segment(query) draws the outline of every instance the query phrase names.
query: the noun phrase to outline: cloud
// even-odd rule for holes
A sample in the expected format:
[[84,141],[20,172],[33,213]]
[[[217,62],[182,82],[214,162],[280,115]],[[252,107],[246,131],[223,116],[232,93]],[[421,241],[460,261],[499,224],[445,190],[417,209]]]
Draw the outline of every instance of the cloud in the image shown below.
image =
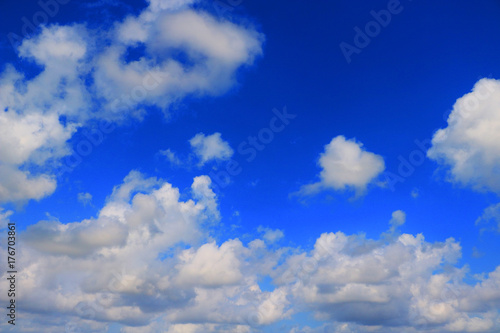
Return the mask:
[[159,12],[167,10],[176,10],[182,8],[186,6],[191,5],[197,2],[197,0],[148,0],[149,5],[149,9],[153,12]]
[[[262,54],[261,45],[264,37],[250,26],[244,27],[231,22],[215,18],[206,13],[186,8],[180,9],[174,7],[185,7],[185,1],[178,4],[152,1],[150,6],[138,16],[130,16],[116,26],[112,33],[116,38],[111,45],[96,57],[95,85],[100,96],[106,100],[107,117],[120,117],[120,114],[140,105],[155,105],[165,110],[172,104],[187,96],[217,96],[228,90],[235,82],[235,73],[239,67],[253,64],[254,60]],[[122,60],[128,49],[139,46],[145,46],[146,52],[137,60],[127,63]],[[181,61],[176,57],[179,53],[186,56],[186,60]]]
[[0,165],[0,202],[19,201],[24,201],[28,199],[34,199],[39,200],[44,197],[53,193],[56,187],[56,182],[53,177],[46,175],[31,176],[30,172],[18,170],[14,167],[6,165]]
[[[38,100],[31,97],[33,90],[40,88],[29,85],[25,86],[26,91],[24,95],[15,92],[15,86],[21,84],[18,76],[10,67],[0,80],[0,133],[0,202],[23,201],[31,199],[38,200],[54,192],[56,185],[56,181],[52,175],[45,173],[37,173],[33,174],[29,171],[30,167],[42,167],[56,159],[60,158],[69,153],[66,142],[74,132],[76,126],[69,125],[65,126],[59,122],[59,116],[55,113],[43,114],[36,111]],[[17,107],[27,109],[23,112],[16,111]],[[51,88],[47,88],[44,93],[51,94]],[[19,100],[27,100],[20,105]],[[39,103],[46,103],[42,98]]]
[[177,154],[169,149],[165,149],[167,150],[161,150],[159,153],[165,157],[173,166],[178,166],[182,164],[182,162],[177,155]]
[[78,193],[78,201],[80,202],[85,206],[91,204],[93,196],[89,193]]
[[[142,118],[148,105],[160,108],[168,116],[169,107],[189,96],[219,96],[236,84],[235,74],[242,66],[250,66],[262,53],[263,35],[249,24],[238,24],[236,19],[229,21],[214,17],[207,13],[190,7],[193,1],[170,1],[154,0],[141,12],[114,23],[109,30],[92,31],[83,24],[53,25],[41,27],[40,32],[28,39],[23,40],[17,51],[20,58],[33,63],[40,71],[28,79],[20,70],[8,64],[0,75],[0,164],[5,174],[11,175],[15,181],[6,176],[0,177],[0,202],[13,202],[40,199],[54,192],[57,185],[54,175],[56,169],[61,168],[62,158],[73,153],[68,142],[77,130],[90,126],[95,121],[104,119],[119,122],[132,118]],[[138,59],[127,61],[125,55],[131,50],[138,47],[145,49]]]
[[104,247],[111,247],[124,245],[127,235],[126,227],[116,219],[108,219],[104,218],[97,220],[88,220],[65,224],[55,221],[41,221],[33,225],[28,226],[25,238],[31,246],[40,251],[49,254],[70,256],[71,257],[86,256]]
[[211,135],[206,136],[204,133],[199,133],[189,140],[189,142],[194,152],[199,159],[200,160],[199,165],[201,166],[210,161],[215,160],[222,161],[230,159],[234,153],[233,149],[230,147],[229,143],[225,141],[221,138],[221,134],[217,132]]
[[362,195],[366,190],[367,186],[375,180],[385,169],[385,163],[381,156],[367,151],[363,148],[363,144],[358,142],[354,139],[350,139],[346,140],[345,136],[340,135],[332,139],[330,143],[325,146],[325,150],[320,156],[318,164],[322,169],[319,175],[321,180],[319,182],[303,186],[299,192],[304,195],[313,194],[325,189],[331,189],[339,191],[347,189],[352,189],[356,192],[356,196]]
[[498,143],[500,139],[500,81],[492,79],[481,79],[476,83],[471,92],[465,95],[457,100],[447,121],[448,126],[435,132],[432,141],[432,147],[428,150],[427,155],[449,171],[449,181],[467,186],[479,191],[486,190],[500,194],[500,147]]
[[[262,240],[255,240],[246,245],[236,238],[216,244],[207,231],[220,220],[216,195],[211,189],[210,177],[202,176],[194,178],[191,193],[186,193],[181,201],[181,192],[170,184],[155,178],[148,178],[136,171],[132,171],[121,184],[115,187],[96,217],[75,222],[41,221],[32,225],[18,235],[26,244],[16,253],[23,266],[18,273],[23,277],[25,325],[63,333],[65,325],[85,330],[102,331],[106,329],[101,322],[118,322],[131,331],[137,326],[154,329],[162,321],[159,331],[174,331],[188,327],[196,331],[214,331],[241,332],[249,331],[250,325],[276,322],[285,316],[284,306],[278,305],[255,323],[249,319],[249,314],[256,313],[262,306],[271,309],[276,299],[285,296],[261,290],[257,284],[260,274],[268,274],[281,255],[269,251]],[[43,319],[48,302],[59,316]],[[3,290],[7,281],[4,273],[0,286]],[[5,301],[7,295],[0,295],[0,300]],[[2,219],[7,218],[10,213],[4,213]]]
[[497,231],[500,231],[500,203],[495,204],[491,205],[484,210],[483,213],[475,222],[476,225],[491,225],[491,224],[495,225]]
[[[276,246],[257,238],[246,243],[236,238],[214,242],[210,232],[212,223],[218,223],[217,197],[210,189],[210,179],[205,176],[195,177],[191,191],[183,194],[169,183],[133,171],[112,192],[96,217],[64,224],[57,221],[40,221],[18,235],[25,242],[16,255],[23,265],[19,272],[23,279],[24,291],[19,300],[23,302],[23,331],[36,330],[63,332],[68,329],[101,332],[107,331],[109,321],[123,325],[123,332],[249,332],[290,319],[301,312],[313,312],[318,328],[290,328],[290,332],[495,332],[499,330],[500,317],[497,309],[500,305],[500,267],[487,274],[470,276],[466,267],[456,266],[461,254],[460,244],[452,238],[439,242],[429,242],[421,235],[401,234],[391,238],[384,233],[377,239],[369,239],[362,235],[349,235],[342,232],[326,232],[319,236],[311,250]],[[401,211],[395,211],[389,223],[389,228],[403,224],[406,215]],[[262,290],[258,282],[269,276],[273,282],[270,290]],[[46,317],[46,304],[59,315]],[[5,272],[0,281],[1,289],[8,288]],[[260,228],[264,235],[275,230]],[[8,219],[9,213],[2,213],[2,219]],[[0,294],[0,301],[6,301],[6,295]],[[9,331],[3,322],[2,330]]]
[[405,212],[401,210],[397,210],[392,213],[392,217],[389,223],[391,226],[391,230],[393,230],[404,224],[406,221],[406,214]]
[[205,244],[195,251],[192,249],[183,251],[180,257],[182,261],[179,265],[180,266],[178,278],[180,284],[185,284],[198,285],[212,287],[235,284],[239,282],[243,277],[239,269],[240,264],[237,253],[242,250],[242,245],[239,240],[225,242],[221,247],[217,247],[215,243],[211,243]]
[[220,220],[220,214],[217,208],[217,200],[216,196],[211,187],[212,181],[208,176],[199,176],[194,178],[191,188],[192,192],[194,198],[198,200],[199,204],[203,206],[203,207],[210,216],[216,220]]
[[284,234],[282,230],[278,229],[272,229],[259,226],[257,229],[258,232],[263,233],[262,237],[269,243],[274,243],[278,241],[284,237]]
[[7,227],[9,222],[10,222],[9,218],[13,213],[13,211],[4,211],[4,209],[0,207],[0,230],[5,228]]
[[[471,284],[464,282],[467,269],[453,266],[461,255],[461,247],[452,237],[443,242],[429,243],[420,235],[401,234],[398,238],[371,240],[359,235],[347,235],[341,232],[321,234],[310,252],[295,254],[289,257],[284,265],[274,272],[274,282],[280,287],[285,289],[295,307],[305,307],[314,313],[316,320],[333,323],[321,328],[320,332],[494,332],[499,328],[499,315],[496,309],[500,301],[500,290],[497,285],[499,268]],[[305,332],[317,332],[309,327]]]

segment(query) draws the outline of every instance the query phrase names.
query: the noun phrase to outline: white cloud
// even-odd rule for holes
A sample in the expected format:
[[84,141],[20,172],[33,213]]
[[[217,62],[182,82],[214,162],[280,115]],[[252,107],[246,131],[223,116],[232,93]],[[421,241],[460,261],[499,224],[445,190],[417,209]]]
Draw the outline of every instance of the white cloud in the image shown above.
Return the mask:
[[[58,221],[41,221],[28,227],[20,236],[26,245],[18,250],[18,260],[24,263],[18,274],[23,278],[24,293],[19,298],[24,304],[25,322],[32,320],[39,325],[38,330],[45,328],[55,332],[62,331],[66,324],[94,331],[103,331],[105,327],[95,327],[100,322],[119,322],[125,326],[142,326],[145,333],[148,328],[174,332],[189,327],[195,331],[212,332],[250,332],[249,313],[257,313],[262,306],[272,311],[259,319],[259,323],[272,323],[285,316],[283,305],[277,303],[283,293],[262,292],[257,283],[259,274],[268,274],[279,258],[279,254],[269,252],[262,240],[255,240],[246,246],[236,239],[223,242],[219,245],[213,241],[207,231],[219,218],[216,196],[211,189],[211,180],[206,176],[195,177],[191,190],[192,199],[180,200],[181,193],[170,184],[154,178],[147,178],[133,170],[120,185],[115,187],[97,216],[80,222],[62,223]],[[59,314],[61,319],[42,320],[38,315],[45,313],[47,303],[51,303],[53,311]],[[7,281],[3,274],[0,288],[4,288]],[[2,221],[11,213],[2,213]],[[0,301],[6,301],[6,295],[0,295]],[[133,327],[124,330],[133,332]]]
[[148,0],[149,4],[149,9],[153,12],[159,12],[167,10],[176,10],[192,4],[197,2],[197,0]]
[[206,136],[204,133],[199,133],[189,140],[189,142],[194,152],[199,159],[200,160],[199,164],[200,166],[212,160],[221,160],[221,161],[230,159],[234,152],[228,143],[221,138],[221,134],[217,132],[211,135]]
[[44,253],[59,255],[66,255],[72,257],[84,256],[92,253],[104,247],[110,247],[124,245],[127,237],[127,231],[125,226],[116,219],[109,219],[103,218],[98,220],[88,220],[65,224],[55,221],[41,221],[33,225],[28,226],[25,238],[31,246]]
[[[295,308],[304,306],[314,312],[316,319],[333,323],[321,328],[320,332],[494,332],[499,329],[500,315],[496,309],[500,303],[499,268],[487,275],[480,277],[474,284],[465,282],[467,268],[452,267],[461,255],[461,247],[452,237],[441,243],[429,243],[420,235],[401,234],[398,238],[371,240],[359,235],[347,235],[341,232],[321,234],[311,252],[292,254],[283,266],[278,268],[274,274],[274,282],[286,289]],[[401,224],[405,217],[397,210],[389,224]],[[310,328],[305,328],[303,332],[317,332]]]
[[321,180],[319,182],[303,186],[299,192],[303,194],[312,194],[324,189],[332,189],[337,190],[354,189],[357,196],[362,195],[366,190],[367,186],[375,180],[385,169],[385,163],[381,156],[367,151],[363,148],[363,144],[358,142],[354,139],[350,139],[346,140],[345,136],[340,135],[332,139],[330,143],[325,146],[325,150],[320,156],[318,163],[322,169],[319,176]]
[[19,54],[21,57],[32,58],[38,63],[46,68],[50,68],[50,71],[44,72],[47,74],[53,74],[57,71],[67,74],[75,74],[76,69],[74,65],[83,59],[87,52],[87,45],[81,33],[85,33],[83,26],[63,26],[57,27],[45,29],[40,35],[33,39],[25,39],[19,49]]
[[[61,25],[51,25],[41,28],[41,32],[22,42],[18,49],[19,57],[38,65],[41,71],[32,78],[26,78],[20,70],[8,64],[0,75],[0,165],[17,180],[9,182],[9,177],[0,177],[0,202],[11,202],[42,198],[52,193],[57,185],[53,176],[54,168],[61,166],[61,159],[71,153],[68,141],[79,128],[89,126],[91,122],[102,118],[119,121],[132,117],[142,117],[145,111],[144,106],[157,106],[167,114],[171,104],[179,102],[187,96],[218,96],[231,88],[236,81],[235,74],[239,68],[253,64],[255,58],[261,55],[263,36],[250,26],[215,18],[204,12],[188,7],[193,1],[175,1],[151,0],[148,7],[137,15],[130,15],[120,22],[115,22],[109,31],[91,31],[83,24]],[[142,44],[145,48],[143,56],[134,61],[126,62],[123,57],[129,49]],[[179,54],[185,55],[186,61],[180,61],[175,57]]]
[[263,233],[262,237],[269,243],[274,243],[278,241],[284,237],[284,234],[282,230],[278,229],[272,229],[259,226],[257,229],[258,232]]
[[[232,22],[216,19],[206,13],[189,9],[175,10],[171,7],[183,7],[185,2],[172,2],[152,1],[151,6],[136,17],[132,16],[120,23],[113,32],[118,38],[115,42],[96,58],[96,67],[95,84],[100,96],[108,101],[107,108],[114,112],[107,112],[106,116],[116,118],[128,113],[140,104],[155,105],[163,109],[189,95],[198,96],[204,95],[217,96],[228,90],[235,82],[234,74],[239,67],[253,64],[255,58],[262,54],[263,36],[250,27],[243,27]],[[144,56],[133,62],[125,63],[122,59],[128,48],[143,44],[146,49]],[[179,52],[186,55],[188,60],[181,62],[176,59],[175,54]]]
[[71,136],[73,132],[72,128],[65,127],[59,122],[57,114],[46,115],[35,113],[21,115],[9,109],[9,111],[0,113],[0,126],[3,130],[0,133],[0,151],[1,161],[6,164],[15,165],[20,165],[24,163],[29,162],[41,165],[46,162],[49,158],[58,157],[62,157],[68,153],[65,143]]
[[161,150],[159,153],[164,156],[166,157],[166,158],[172,165],[177,166],[181,165],[182,163],[182,162],[178,156],[174,152],[169,149],[165,149],[167,150]]
[[429,158],[436,160],[439,164],[449,169],[449,180],[464,186],[469,186],[476,190],[488,190],[500,194],[500,148],[498,144],[500,140],[500,81],[491,79],[482,79],[475,84],[472,91],[457,100],[448,119],[448,127],[437,130],[433,137],[432,145],[427,154]]
[[392,213],[392,217],[389,223],[390,223],[391,227],[391,230],[394,230],[405,223],[406,221],[406,214],[405,212],[401,210],[397,210]]
[[212,287],[235,284],[239,282],[243,277],[239,269],[240,263],[237,253],[242,251],[242,245],[240,241],[239,240],[229,241],[218,247],[213,243],[204,244],[197,250],[192,249],[183,251],[180,257],[181,260],[178,278],[180,284],[197,285]]
[[18,201],[23,201],[29,199],[33,199],[38,200],[53,193],[56,187],[56,181],[51,177],[47,175],[41,175],[33,176],[27,171],[23,172],[14,167],[6,165],[0,165],[0,202]]
[[[32,92],[38,88],[27,84],[24,95],[16,92],[14,87],[19,83],[19,75],[8,68],[0,82],[0,133],[0,202],[21,201],[32,199],[40,199],[52,193],[56,187],[56,182],[53,176],[49,174],[32,174],[28,171],[30,166],[42,166],[69,153],[66,142],[76,130],[74,125],[65,126],[59,122],[59,114],[49,110],[46,114],[38,112],[37,99],[31,99]],[[46,91],[47,95],[51,94],[50,87]],[[42,99],[40,103],[46,103]]]
[[0,230],[3,229],[7,227],[9,222],[10,222],[9,217],[14,213],[11,211],[4,211],[4,209],[0,207]]
[[[79,121],[85,117],[81,115],[82,107],[87,104],[79,68],[82,59],[86,52],[86,43],[83,39],[84,33],[78,25],[71,27],[61,27],[43,28],[40,35],[24,41],[19,50],[20,56],[34,61],[43,68],[42,72],[30,80],[26,80],[23,76],[11,66],[7,66],[5,71],[0,76],[0,148],[0,163],[3,168],[0,179],[0,201],[23,201],[31,199],[40,199],[52,193],[56,187],[56,181],[50,173],[32,174],[28,171],[33,166],[42,167],[53,164],[71,151],[66,143],[79,126]],[[60,115],[72,116],[74,120],[64,124],[60,121]]]
[[476,220],[475,224],[478,225],[487,225],[494,224],[494,225],[499,232],[500,230],[500,203],[495,204],[491,205],[490,206],[486,208],[481,216]]
[[180,47],[185,49],[193,58],[201,55],[206,56],[211,59],[222,65],[229,66],[233,64],[251,63],[255,55],[261,52],[259,37],[255,32],[243,30],[230,22],[221,22],[208,15],[191,11],[183,11],[178,13],[168,15],[160,21],[161,27],[160,40],[169,47]]
[[80,202],[85,206],[91,204],[93,196],[89,193],[78,193],[78,201]]
[[[291,329],[291,332],[494,332],[499,330],[500,316],[497,310],[500,305],[500,267],[488,274],[469,276],[466,267],[454,266],[461,255],[460,243],[451,238],[441,242],[429,242],[421,235],[404,234],[391,238],[368,239],[361,235],[348,235],[341,232],[321,234],[310,252],[297,248],[269,248],[263,240],[256,239],[245,244],[237,238],[215,243],[208,232],[207,223],[216,223],[216,196],[210,189],[209,177],[195,177],[191,191],[193,197],[180,200],[182,194],[171,185],[155,178],[146,178],[138,172],[132,172],[115,188],[96,218],[64,224],[57,221],[42,221],[30,227],[18,236],[26,241],[17,254],[23,265],[19,272],[22,277],[24,292],[18,297],[23,303],[23,324],[25,328],[61,332],[67,324],[86,331],[105,332],[108,327],[101,322],[117,322],[125,326],[122,332],[250,332],[281,321],[303,311],[312,311],[316,320],[329,322],[318,328]],[[264,292],[258,284],[261,277],[272,276],[275,288]],[[393,227],[404,223],[405,217],[403,211],[395,211],[389,224]],[[48,303],[59,316],[46,318],[46,307]],[[0,280],[0,287],[5,290],[7,281],[4,273]],[[6,295],[0,294],[0,301],[6,301]],[[7,219],[9,214],[2,213],[2,219]],[[273,231],[264,227],[260,232]],[[0,258],[0,264],[5,264],[5,258]]]
[[211,179],[207,176],[199,176],[194,178],[191,188],[193,196],[193,198],[197,199],[200,205],[202,205],[208,214],[216,220],[220,220],[220,214],[217,208],[217,199],[215,194],[211,188]]

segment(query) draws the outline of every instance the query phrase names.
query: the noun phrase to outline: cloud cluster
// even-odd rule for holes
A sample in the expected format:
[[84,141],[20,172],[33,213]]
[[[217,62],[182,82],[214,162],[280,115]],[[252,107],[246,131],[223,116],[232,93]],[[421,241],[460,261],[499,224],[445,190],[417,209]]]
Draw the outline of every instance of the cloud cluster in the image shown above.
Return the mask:
[[[246,245],[236,239],[217,244],[206,231],[220,219],[216,196],[211,187],[211,181],[206,175],[194,178],[190,195],[193,199],[181,200],[181,192],[170,184],[154,178],[147,178],[134,170],[124,180],[122,184],[114,188],[105,205],[96,217],[77,222],[41,221],[28,227],[20,236],[24,245],[17,254],[19,261],[23,263],[18,275],[22,281],[23,294],[18,297],[23,304],[23,313],[29,314],[25,324],[40,325],[45,329],[53,324],[52,332],[81,332],[93,327],[92,331],[106,331],[106,322],[117,322],[130,328],[125,331],[134,331],[133,327],[140,326],[142,332],[162,321],[162,331],[224,331],[219,328],[226,326],[228,332],[247,331],[250,326],[273,322],[285,316],[284,306],[278,306],[254,322],[249,315],[282,294],[260,290],[258,283],[259,276],[268,274],[279,258],[279,254],[269,252],[263,240],[256,240]],[[41,319],[47,310],[47,304],[51,304],[51,312],[60,314],[47,319]],[[3,275],[0,284],[2,291],[8,282]],[[10,213],[3,213],[1,219],[7,219]],[[1,295],[0,300],[5,301],[7,295]]]
[[286,263],[275,272],[275,280],[278,286],[285,286],[295,305],[301,305],[314,312],[316,320],[330,322],[318,331],[306,327],[299,332],[470,332],[496,332],[500,327],[500,317],[497,310],[500,303],[499,268],[471,284],[464,282],[467,268],[458,268],[453,265],[461,255],[460,244],[451,238],[443,242],[429,243],[420,235],[403,234],[393,239],[385,240],[371,240],[359,235],[347,235],[341,232],[322,234],[317,240],[313,250],[308,253],[300,253],[289,257]]
[[[109,31],[92,31],[83,24],[43,26],[39,34],[22,42],[18,49],[19,56],[38,65],[40,72],[29,78],[9,64],[0,77],[0,202],[22,201],[32,199],[40,199],[54,192],[57,183],[52,170],[59,165],[62,157],[70,155],[71,150],[67,143],[74,133],[97,118],[118,121],[131,117],[142,118],[146,106],[154,106],[168,113],[169,106],[180,101],[187,96],[218,95],[228,90],[235,82],[235,73],[242,66],[251,65],[262,52],[261,45],[264,37],[249,25],[245,26],[214,17],[207,13],[190,7],[193,1],[149,1],[149,6],[137,15],[131,15],[113,25]],[[126,58],[130,52],[139,54],[136,59]]]
[[346,139],[344,136],[340,135],[331,140],[331,142],[325,146],[325,150],[320,156],[318,164],[322,169],[319,175],[320,181],[316,183],[303,186],[300,191],[303,194],[312,194],[325,189],[341,190],[352,189],[356,192],[356,196],[362,195],[366,190],[367,186],[375,180],[385,169],[385,164],[383,158],[379,155],[367,151],[363,148],[363,144],[358,142],[354,139]]
[[[121,324],[123,332],[160,332],[179,333],[218,332],[249,333],[290,318],[302,312],[310,312],[320,324],[317,328],[280,326],[290,332],[499,332],[500,324],[500,267],[487,274],[470,277],[466,267],[456,266],[462,249],[452,237],[440,242],[427,242],[423,235],[400,234],[399,229],[406,221],[406,214],[400,210],[393,212],[388,231],[375,240],[338,231],[321,234],[311,249],[281,247],[285,233],[262,226],[256,230],[260,236],[246,243],[239,239],[216,240],[209,230],[222,219],[209,176],[194,177],[189,193],[182,193],[170,183],[132,171],[112,192],[95,217],[67,223],[56,220],[38,221],[19,234],[24,244],[18,248],[19,274],[23,319],[15,331],[86,332],[107,332],[111,322]],[[19,56],[38,65],[40,72],[30,79],[10,65],[0,76],[0,203],[42,198],[54,192],[57,184],[52,172],[71,151],[67,142],[76,132],[98,118],[119,122],[130,117],[142,118],[145,107],[154,106],[167,112],[169,106],[188,96],[219,95],[232,87],[238,68],[252,64],[262,51],[263,36],[252,27],[220,19],[190,7],[194,0],[149,0],[149,7],[114,24],[110,31],[92,32],[83,24],[43,27],[41,33],[19,45]],[[500,138],[500,82],[486,79],[479,81],[471,92],[456,102],[447,127],[436,132],[428,156],[450,169],[450,181],[500,194],[500,147],[496,144]],[[354,191],[361,196],[385,169],[383,157],[365,150],[360,142],[337,135],[325,148],[318,161],[321,170],[318,182],[304,186],[300,192],[307,195],[326,189]],[[218,132],[208,136],[200,132],[189,141],[201,165],[214,160],[227,160],[235,153]],[[499,205],[491,205],[476,223],[499,221]],[[0,229],[5,227],[12,212],[0,210]],[[168,149],[162,153],[175,165],[182,162]],[[90,193],[80,193],[78,199],[86,205],[93,199]],[[8,289],[6,275],[2,272],[0,290]],[[269,278],[274,283],[263,288],[262,279]],[[4,321],[0,330],[13,330]],[[6,266],[6,256],[0,256],[0,265]],[[1,293],[0,301],[7,302],[6,294]]]
[[[18,297],[23,306],[23,322],[19,332],[41,329],[57,332],[107,332],[110,321],[121,324],[124,332],[250,332],[284,320],[305,311],[313,313],[323,332],[496,332],[500,327],[500,316],[497,310],[500,305],[500,267],[491,273],[473,277],[469,276],[466,267],[457,267],[456,263],[462,254],[460,244],[452,238],[433,243],[426,241],[423,235],[400,234],[398,229],[405,221],[404,211],[395,211],[392,215],[389,232],[381,235],[379,239],[368,239],[362,235],[347,235],[341,231],[324,233],[316,241],[312,250],[282,247],[274,242],[284,236],[281,231],[262,227],[256,231],[264,236],[245,243],[238,239],[216,242],[210,235],[210,226],[219,221],[217,200],[207,176],[195,177],[191,189],[191,199],[181,200],[181,192],[170,184],[155,178],[147,178],[137,172],[132,172],[113,191],[96,217],[66,224],[55,221],[39,221],[18,236],[24,240],[24,246],[19,249],[18,258],[23,264],[19,272],[24,292]],[[291,332],[317,332],[317,329],[287,327],[282,328]],[[260,283],[265,276],[273,280],[272,288],[263,290]],[[47,303],[57,316],[46,317]],[[0,286],[5,289],[7,280],[2,276]],[[7,220],[9,213],[4,213],[1,218]],[[5,301],[6,295],[0,295],[0,300]]]

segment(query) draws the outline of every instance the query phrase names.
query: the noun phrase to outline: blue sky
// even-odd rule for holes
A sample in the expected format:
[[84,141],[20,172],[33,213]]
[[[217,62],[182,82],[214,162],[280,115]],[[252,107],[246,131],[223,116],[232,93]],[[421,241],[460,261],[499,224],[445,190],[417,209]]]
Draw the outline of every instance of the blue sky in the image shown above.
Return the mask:
[[[0,228],[10,221],[17,222],[20,271],[17,327],[1,322],[2,331],[87,332],[497,332],[500,327],[500,270],[498,261],[500,220],[500,80],[498,60],[500,51],[500,3],[494,0],[441,2],[419,0],[361,1],[221,1],[168,0],[87,2],[55,0],[21,5],[8,0],[0,3],[0,109]],[[51,314],[44,313],[46,299],[55,304]]]

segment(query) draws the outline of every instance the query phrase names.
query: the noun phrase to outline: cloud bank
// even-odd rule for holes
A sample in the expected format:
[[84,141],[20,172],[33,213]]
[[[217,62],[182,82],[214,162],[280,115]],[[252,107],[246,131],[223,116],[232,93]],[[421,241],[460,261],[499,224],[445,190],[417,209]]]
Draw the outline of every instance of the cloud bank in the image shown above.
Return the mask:
[[[119,323],[125,332],[254,332],[293,317],[301,312],[312,313],[323,331],[334,332],[494,332],[500,329],[500,318],[497,309],[500,304],[500,267],[488,274],[470,277],[466,267],[456,266],[461,255],[461,245],[452,238],[430,243],[421,235],[402,234],[399,230],[405,221],[406,214],[398,209],[388,223],[389,230],[377,239],[369,239],[361,235],[349,235],[340,231],[322,233],[311,250],[283,246],[283,232],[263,227],[256,229],[254,240],[231,239],[217,242],[211,234],[212,226],[219,223],[218,199],[207,176],[195,177],[189,193],[184,194],[167,182],[133,171],[113,190],[96,217],[75,222],[39,221],[18,236],[25,241],[17,254],[22,267],[18,274],[22,280],[23,321],[16,331],[27,332],[34,329],[58,332],[107,331],[111,322]],[[299,327],[285,325],[284,331],[298,332]],[[8,282],[4,273],[0,285],[5,290]],[[271,280],[271,287],[262,288],[263,279]],[[46,316],[48,303],[51,310],[56,316]],[[304,332],[314,332],[313,328],[303,327]],[[10,216],[8,212],[1,215],[3,220]],[[6,295],[0,295],[0,301],[6,301]],[[9,331],[3,322],[2,330]]]

